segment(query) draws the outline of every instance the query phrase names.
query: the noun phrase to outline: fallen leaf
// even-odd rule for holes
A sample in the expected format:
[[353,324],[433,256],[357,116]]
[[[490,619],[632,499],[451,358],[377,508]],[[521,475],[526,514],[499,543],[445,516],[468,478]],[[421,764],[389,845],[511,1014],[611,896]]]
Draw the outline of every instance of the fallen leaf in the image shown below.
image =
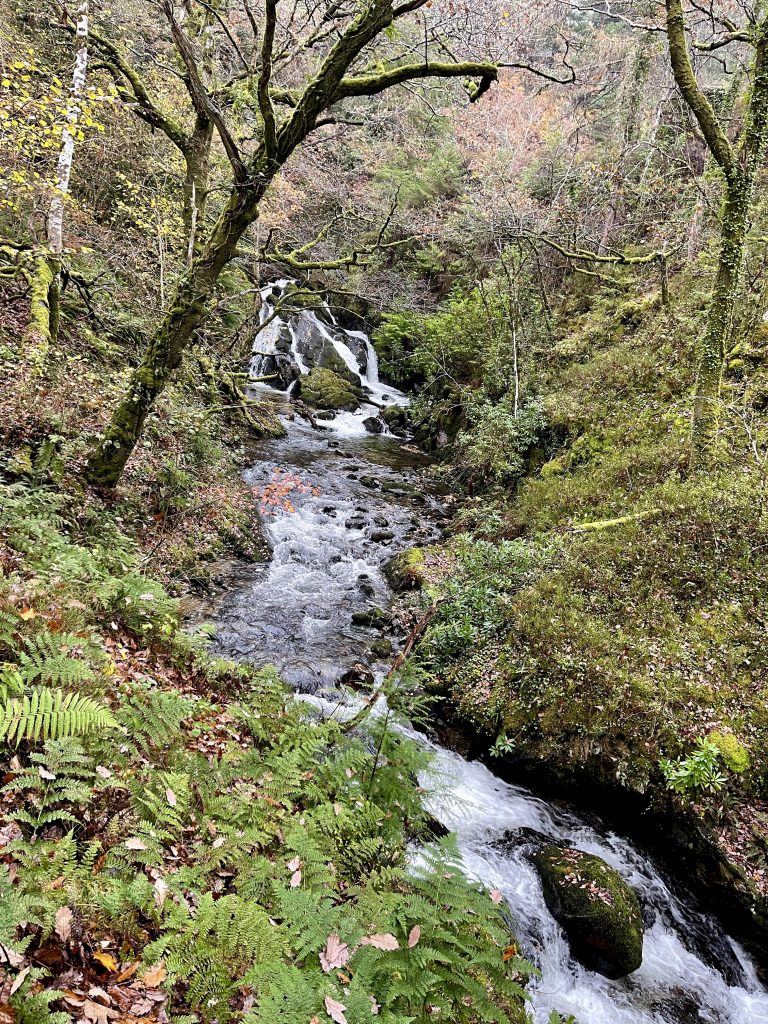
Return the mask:
[[296,888],[301,885],[302,878],[302,874],[301,870],[296,870],[292,875],[290,881],[290,888]]
[[106,779],[111,778],[113,774],[111,770],[101,765],[97,765],[95,769],[96,772],[101,778]]
[[166,791],[166,798],[170,806],[175,807],[177,806],[177,799],[176,795],[172,789],[168,788]]
[[299,869],[301,865],[301,859],[297,856],[287,863],[287,867],[289,871],[293,872]]
[[513,943],[504,949],[502,956],[503,962],[507,962],[512,959],[517,955],[517,948]]
[[348,962],[350,958],[350,953],[348,945],[342,941],[337,934],[330,934],[328,938],[324,949],[320,952],[319,957],[322,969],[326,974],[335,968],[339,968],[345,966]]
[[373,995],[370,996],[371,1004],[371,1015],[378,1015],[381,1008],[381,1005],[377,1003]]
[[0,1024],[14,1024],[17,1020],[17,1011],[13,1007],[6,1003],[0,1004]]
[[157,906],[161,907],[165,901],[168,891],[168,886],[161,876],[154,881],[154,899]]
[[86,998],[83,1007],[83,1013],[86,1018],[96,1024],[108,1024],[108,1020],[119,1017],[119,1012],[115,1010]]
[[125,841],[125,847],[130,850],[135,851],[144,851],[148,849],[146,845],[139,837],[133,837]]
[[139,965],[139,961],[135,961],[131,964],[120,973],[116,979],[116,983],[121,983],[132,977],[136,972]]
[[71,928],[73,917],[73,913],[69,907],[64,906],[58,909],[55,916],[55,931],[58,937],[65,943],[69,940],[71,933]]
[[399,943],[397,939],[394,935],[387,933],[378,933],[373,935],[363,937],[360,941],[362,945],[369,945],[381,950],[392,951],[399,949]]
[[408,948],[414,948],[418,943],[420,939],[421,933],[421,928],[419,925],[415,925],[411,930],[409,934],[408,941]]
[[495,889],[490,892],[490,898],[493,903],[498,905],[503,901],[503,894],[499,890]]
[[158,988],[167,977],[167,972],[163,962],[161,961],[146,972],[141,979],[144,984],[149,988]]
[[42,766],[38,768],[38,773],[41,779],[46,780],[55,780],[56,778],[55,772],[54,774],[45,769]]
[[9,995],[12,996],[20,989],[31,969],[31,965],[20,971],[16,977],[10,989]]
[[25,621],[29,621],[35,619],[39,614],[30,607],[23,607],[21,611],[17,612],[20,618]]
[[346,1006],[338,1001],[326,996],[324,1001],[326,1011],[330,1018],[337,1024],[347,1024],[347,1020],[344,1014]]
[[19,967],[26,961],[23,955],[0,944],[0,957],[5,964],[14,967]]
[[98,952],[94,954],[93,959],[102,965],[110,972],[116,972],[118,968],[118,962],[111,954],[103,952]]

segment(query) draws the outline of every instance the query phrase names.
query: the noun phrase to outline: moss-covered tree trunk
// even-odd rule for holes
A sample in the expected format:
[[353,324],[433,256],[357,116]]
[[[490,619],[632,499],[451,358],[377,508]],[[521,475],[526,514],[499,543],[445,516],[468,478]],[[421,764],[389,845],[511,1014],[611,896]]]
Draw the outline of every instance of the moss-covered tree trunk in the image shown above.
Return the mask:
[[753,182],[742,179],[727,183],[721,218],[721,235],[718,268],[709,303],[706,327],[697,343],[696,364],[696,378],[691,432],[692,444],[691,460],[695,464],[703,451],[716,435],[720,418],[721,388],[725,354],[733,325],[736,297],[743,263],[748,219]]
[[86,472],[88,481],[94,485],[110,488],[116,484],[141,434],[145,420],[156,399],[165,387],[173,371],[179,366],[185,349],[204,318],[207,305],[222,270],[233,257],[239,240],[258,214],[258,205],[271,178],[265,171],[258,188],[233,190],[206,243],[195,258],[189,271],[178,284],[166,316],[132,375],[127,392],[113,415],[104,437],[89,459]]
[[695,467],[717,434],[720,409],[720,394],[726,345],[731,332],[744,255],[754,183],[763,163],[768,135],[768,15],[761,4],[758,16],[748,28],[730,34],[733,39],[752,46],[754,54],[751,70],[751,88],[738,140],[734,143],[707,95],[697,80],[689,51],[686,22],[682,0],[666,0],[668,46],[673,73],[681,94],[697,122],[710,152],[721,168],[725,181],[725,194],[721,218],[721,238],[718,268],[705,325],[696,351],[696,378],[691,431],[691,464]]
[[183,190],[183,220],[188,243],[189,263],[191,264],[194,254],[199,251],[199,244],[203,234],[207,204],[209,184],[211,147],[213,136],[213,125],[210,119],[198,117],[193,132],[187,141],[183,153],[185,161],[185,178]]

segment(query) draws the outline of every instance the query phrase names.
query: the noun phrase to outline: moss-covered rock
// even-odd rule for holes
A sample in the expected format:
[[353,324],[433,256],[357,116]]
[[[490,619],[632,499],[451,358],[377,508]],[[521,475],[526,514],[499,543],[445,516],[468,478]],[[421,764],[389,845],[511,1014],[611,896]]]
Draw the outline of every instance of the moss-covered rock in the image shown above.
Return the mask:
[[621,978],[638,969],[642,963],[643,927],[641,908],[636,894],[619,873],[600,858],[575,849],[547,845],[532,856],[541,878],[545,900],[550,911],[566,932],[573,956],[587,968],[613,979]]
[[750,767],[751,759],[748,751],[733,734],[714,731],[708,735],[708,739],[718,750],[724,764],[733,772],[737,774],[743,773]]
[[354,411],[360,407],[362,395],[361,389],[327,368],[316,368],[300,379],[300,393],[303,400],[309,405],[322,409]]
[[384,565],[384,574],[393,590],[399,592],[410,589],[417,589],[422,585],[425,565],[425,559],[423,549],[415,547],[398,553]]

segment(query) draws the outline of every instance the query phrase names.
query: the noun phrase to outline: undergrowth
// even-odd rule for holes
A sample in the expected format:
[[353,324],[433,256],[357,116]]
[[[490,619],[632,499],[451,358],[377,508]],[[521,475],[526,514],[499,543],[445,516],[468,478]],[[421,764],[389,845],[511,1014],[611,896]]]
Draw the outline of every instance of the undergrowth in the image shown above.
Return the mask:
[[[524,982],[532,970],[518,955],[507,925],[489,893],[465,879],[453,840],[432,841],[416,777],[429,768],[426,752],[382,723],[349,735],[288,694],[276,674],[209,659],[204,636],[179,629],[176,602],[139,571],[139,553],[106,515],[83,542],[82,527],[65,497],[18,484],[1,488],[0,658],[3,664],[2,720],[17,722],[0,740],[6,777],[0,794],[6,821],[0,830],[0,942],[4,958],[1,1011],[20,1024],[63,1024],[73,1019],[156,1019],[213,1024],[307,1024],[308,1020],[407,1022],[521,1021]],[[78,720],[67,714],[67,700],[83,702]],[[38,722],[43,699],[50,701],[44,724]],[[24,719],[19,707],[38,699]],[[424,844],[416,861],[412,843]]]

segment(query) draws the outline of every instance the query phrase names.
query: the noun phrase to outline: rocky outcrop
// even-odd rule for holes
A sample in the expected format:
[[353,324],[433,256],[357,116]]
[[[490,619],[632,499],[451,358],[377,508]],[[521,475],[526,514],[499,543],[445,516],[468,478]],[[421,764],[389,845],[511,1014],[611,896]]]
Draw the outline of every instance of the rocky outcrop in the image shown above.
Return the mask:
[[300,395],[304,402],[318,409],[354,411],[360,407],[362,396],[361,388],[355,385],[336,373],[326,368],[315,368],[300,379]]
[[641,967],[643,940],[643,919],[638,897],[621,875],[600,858],[572,848],[547,845],[532,855],[541,879],[544,897],[549,910],[565,931],[574,957],[587,968],[612,979],[624,977]]

